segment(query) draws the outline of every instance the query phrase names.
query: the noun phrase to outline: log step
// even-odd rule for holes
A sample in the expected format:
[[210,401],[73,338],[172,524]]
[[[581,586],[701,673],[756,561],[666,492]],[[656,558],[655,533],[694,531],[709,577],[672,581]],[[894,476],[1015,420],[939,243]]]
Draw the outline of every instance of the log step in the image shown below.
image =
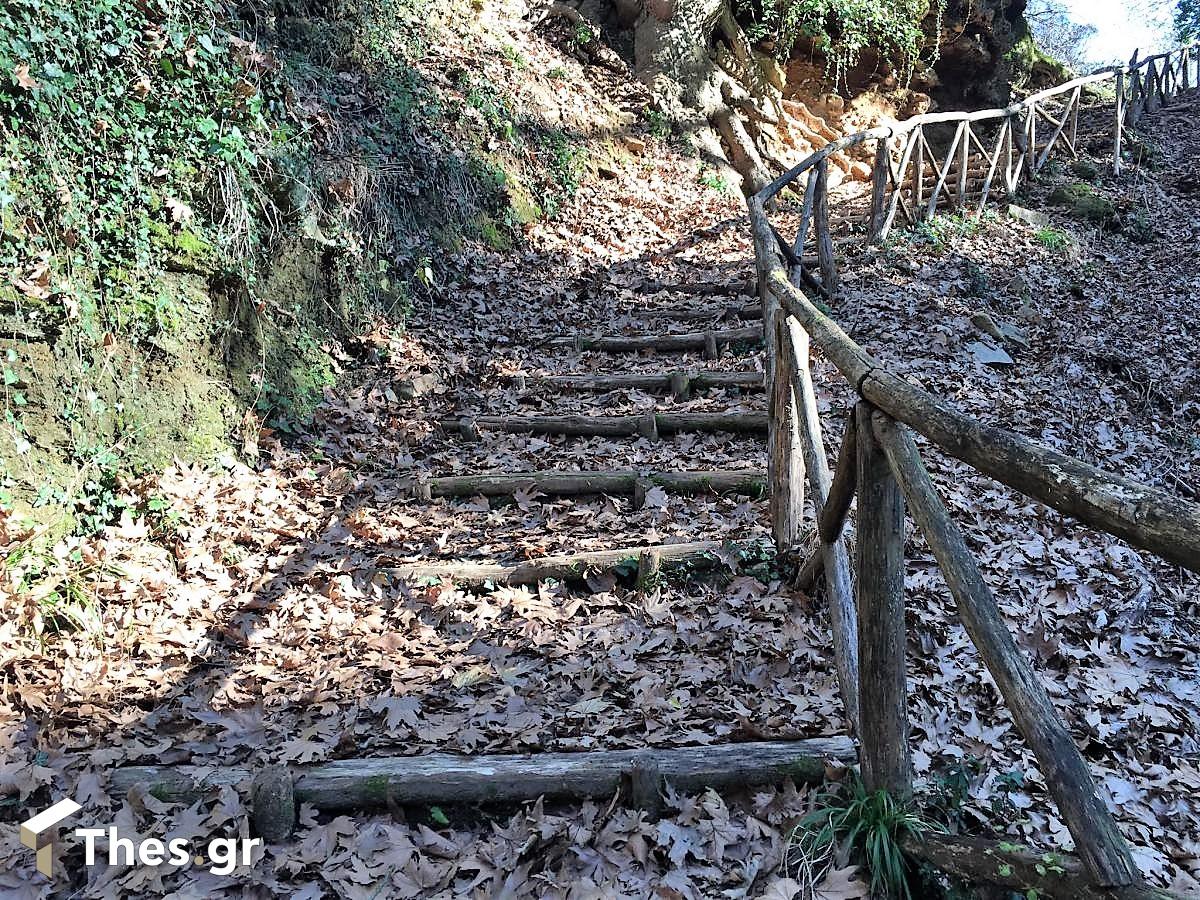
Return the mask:
[[709,432],[766,433],[768,417],[763,413],[658,413],[650,412],[644,415],[617,416],[559,415],[515,415],[441,420],[438,425],[448,433],[457,433],[467,439],[474,439],[477,429],[495,430],[513,433],[554,434],[577,436],[624,437],[639,435],[653,440],[660,435],[688,432]]
[[663,391],[685,392],[692,390],[735,388],[745,390],[763,390],[764,378],[762,372],[735,372],[701,371],[692,373],[683,372],[670,374],[629,375],[576,375],[527,377],[526,385],[550,387],[560,390],[591,391],[603,392],[620,390]]
[[636,289],[639,293],[646,294],[665,292],[681,293],[697,296],[742,295],[755,295],[758,291],[757,279],[752,279],[747,281],[731,283],[713,283],[709,282],[699,283],[666,282],[658,281],[643,281]]
[[616,353],[650,350],[682,352],[692,350],[704,350],[708,356],[715,356],[715,347],[736,342],[762,343],[762,329],[756,325],[743,328],[667,335],[643,335],[627,336],[623,335],[594,337],[582,336],[554,338],[544,343],[545,347],[567,348],[583,351],[592,351]]
[[[851,766],[857,757],[851,739],[841,736],[786,741],[754,742],[682,748],[474,756],[439,753],[422,756],[349,759],[291,769],[294,807],[304,802],[322,810],[356,810],[408,804],[469,803],[514,803],[543,797],[581,799],[611,798],[621,789],[629,796],[629,777],[636,770],[651,773],[654,788],[668,781],[675,789],[689,793],[779,783],[789,779],[796,783],[821,783],[828,764]],[[136,787],[165,802],[193,803],[217,788],[257,781],[254,771],[237,767],[139,766],[116,769],[108,786],[114,797],[123,798]]]
[[546,556],[537,560],[511,565],[457,562],[393,565],[382,559],[382,570],[400,579],[411,582],[449,579],[454,582],[473,584],[488,583],[514,585],[534,585],[550,579],[565,582],[582,580],[590,573],[609,571],[625,567],[635,570],[642,554],[654,552],[658,554],[664,567],[691,566],[695,568],[713,568],[721,564],[721,557],[760,547],[754,542],[731,542],[705,541],[675,544],[638,546],[606,550]]
[[674,319],[680,321],[697,321],[740,318],[745,319],[762,319],[762,306],[758,303],[744,305],[720,307],[704,309],[648,309],[637,314],[641,318],[666,319]]
[[583,472],[544,471],[509,474],[479,474],[412,480],[406,485],[413,496],[426,499],[440,497],[509,496],[520,491],[551,496],[602,495],[637,495],[640,490],[657,486],[668,492],[682,494],[725,493],[762,497],[766,491],[765,472],[758,470],[653,472],[643,473],[633,470]]

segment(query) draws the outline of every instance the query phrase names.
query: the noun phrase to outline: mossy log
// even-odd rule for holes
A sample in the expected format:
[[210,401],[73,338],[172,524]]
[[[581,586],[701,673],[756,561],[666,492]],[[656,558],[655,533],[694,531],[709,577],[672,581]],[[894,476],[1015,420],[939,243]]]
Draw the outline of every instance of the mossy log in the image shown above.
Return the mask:
[[765,493],[765,474],[759,470],[727,470],[642,473],[634,470],[574,472],[545,471],[509,474],[482,474],[442,477],[410,482],[409,487],[415,495],[439,497],[508,496],[520,491],[556,496],[570,496],[594,494],[632,496],[639,478],[668,492],[683,494],[726,493],[760,497]]
[[639,435],[648,437],[687,432],[715,432],[766,433],[768,417],[762,413],[649,413],[635,416],[541,415],[483,416],[474,419],[444,419],[439,425],[448,433],[463,434],[468,424],[481,429],[515,433],[556,434],[576,436],[623,437]]
[[907,837],[901,844],[910,857],[920,860],[945,873],[964,880],[973,885],[987,884],[1009,889],[1022,895],[1036,893],[1037,897],[1049,900],[1184,900],[1180,895],[1141,884],[1122,888],[1105,889],[1094,886],[1079,858],[1072,854],[1040,852],[1014,843],[926,833],[919,837]]
[[[755,742],[666,749],[608,750],[575,753],[469,756],[442,753],[419,756],[341,760],[293,769],[295,804],[308,804],[320,810],[345,811],[401,805],[496,803],[516,803],[541,797],[574,799],[611,798],[619,789],[629,796],[629,775],[636,767],[652,771],[677,790],[692,793],[709,789],[728,789],[785,782],[821,783],[829,764],[851,765],[857,756],[850,738],[838,736],[787,741]],[[142,766],[117,769],[110,778],[110,792],[121,798],[137,787],[165,802],[192,803],[221,787],[251,783],[255,774],[248,769],[224,766]]]
[[536,560],[510,565],[466,562],[449,562],[380,566],[385,573],[408,582],[449,579],[454,582],[474,584],[489,583],[513,585],[536,584],[546,580],[579,581],[591,573],[607,571],[623,567],[636,571],[638,560],[643,553],[655,551],[659,554],[664,568],[687,566],[698,569],[715,567],[722,564],[720,556],[727,556],[726,550],[752,546],[750,542],[726,545],[716,540],[675,544],[641,546],[548,556]]

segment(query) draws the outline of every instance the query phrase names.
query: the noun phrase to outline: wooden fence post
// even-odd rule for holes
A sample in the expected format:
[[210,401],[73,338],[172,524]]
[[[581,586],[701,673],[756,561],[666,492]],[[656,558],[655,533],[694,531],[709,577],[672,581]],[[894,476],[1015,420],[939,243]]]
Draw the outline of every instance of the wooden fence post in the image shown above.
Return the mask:
[[862,779],[868,791],[885,790],[897,799],[911,797],[912,775],[909,749],[906,685],[906,646],[904,612],[904,501],[872,429],[872,407],[862,401],[857,405],[858,505],[855,577],[859,639],[859,682],[861,762]]
[[870,233],[869,242],[873,244],[881,243],[887,234],[887,224],[885,220],[885,204],[890,177],[890,158],[889,139],[881,137],[877,143],[876,156],[872,176],[872,198],[870,218]]
[[[782,258],[778,249],[774,243],[762,244],[760,236],[756,235],[755,252],[755,264],[758,290],[762,309],[762,319],[764,350],[764,384],[768,401],[772,396],[774,380],[774,362],[776,354],[775,327],[776,311],[780,309],[780,303],[774,292],[769,289],[769,275],[773,265],[782,265]],[[749,202],[752,217],[756,212],[765,219],[765,214],[760,199],[752,197]]]
[[1124,121],[1126,113],[1125,72],[1123,68],[1119,68],[1116,72],[1116,85],[1114,135],[1114,154],[1113,167],[1114,175],[1120,175],[1122,171],[1123,157],[1123,141]]
[[830,229],[828,195],[828,159],[823,157],[817,165],[816,174],[817,179],[814,209],[814,221],[817,239],[818,261],[827,301],[832,301],[836,296],[838,288],[838,277],[833,243]]
[[964,131],[962,142],[957,188],[957,211],[964,211],[967,207],[967,196],[968,174],[971,151],[970,143],[973,135],[970,122],[965,120],[962,124]]
[[[860,708],[859,687],[858,633],[849,560],[839,521],[838,533],[827,540],[820,536],[827,590],[827,598],[839,686],[847,719],[852,728],[857,728]],[[804,460],[801,472],[807,471],[815,514],[819,524],[824,514],[832,489],[832,478],[824,443],[809,362],[810,343],[808,334],[794,317],[787,316],[785,321],[789,336],[787,343],[780,344],[793,354],[789,364],[794,386],[793,393]]]
[[[962,622],[988,668],[1018,728],[1035,755],[1045,775],[1047,785],[1075,841],[1078,852],[1097,884],[1103,887],[1127,886],[1141,880],[1128,848],[1104,802],[1099,797],[1085,761],[1061,721],[1043,685],[1018,648],[956,524],[948,517],[908,432],[886,416],[876,412],[871,426],[860,427],[859,447],[867,443],[866,434],[875,434],[908,502],[913,519],[922,532],[954,597]],[[866,672],[868,658],[864,655],[863,667]]]
[[787,322],[788,315],[782,310],[777,310],[770,329],[777,349],[774,365],[774,378],[769,419],[768,464],[769,504],[773,535],[777,551],[781,556],[792,551],[799,542],[803,520],[805,466],[800,446],[799,421],[793,387],[793,362],[795,355]]

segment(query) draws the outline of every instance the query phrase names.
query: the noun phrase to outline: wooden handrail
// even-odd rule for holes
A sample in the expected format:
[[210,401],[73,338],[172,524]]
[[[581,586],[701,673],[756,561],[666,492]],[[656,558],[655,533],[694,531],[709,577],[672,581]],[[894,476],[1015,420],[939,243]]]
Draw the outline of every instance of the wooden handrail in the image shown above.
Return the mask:
[[1114,535],[1191,570],[1200,573],[1200,506],[1169,493],[1107,472],[1001,428],[984,425],[926,391],[890,373],[790,282],[778,262],[769,269],[768,288],[809,333],[812,339],[865,399],[897,420],[912,427],[944,451],[1014,489],[1091,526]]
[[1189,51],[1200,48],[1200,41],[1173,50],[1152,56],[1132,65],[1106,67],[1089,74],[1040,91],[1006,107],[972,111],[955,111],[921,114],[889,126],[882,126],[846,136],[819,149],[766,185],[756,196],[765,203],[776,195],[798,177],[828,157],[873,140],[887,140],[906,135],[923,126],[949,123],[974,122],[1012,118],[1030,110],[1038,104],[1095,83],[1111,80],[1153,68],[1158,61],[1179,55],[1187,63]]
[[[889,370],[853,340],[808,295],[836,300],[838,276],[829,219],[829,156],[876,140],[868,233],[871,241],[883,240],[899,210],[912,223],[936,214],[940,202],[965,211],[977,195],[983,210],[1003,159],[1004,187],[1009,194],[1043,167],[1057,148],[1077,156],[1082,87],[1115,79],[1114,170],[1120,173],[1122,132],[1192,83],[1190,46],[1079,78],[1001,110],[934,114],[848,136],[812,154],[748,200],[748,205],[766,334],[766,375],[773,399],[771,425],[778,439],[771,443],[772,500],[791,498],[792,515],[772,524],[791,558],[799,528],[796,512],[805,477],[812,488],[819,545],[798,574],[806,591],[823,568],[827,584],[839,680],[850,722],[857,704],[863,778],[868,787],[905,798],[911,790],[905,693],[904,501],[939,564],[965,627],[1046,775],[1049,789],[1074,838],[1088,877],[1083,894],[1092,896],[1099,885],[1121,896],[1146,896],[1133,858],[1084,761],[1032,667],[1020,652],[961,534],[946,512],[904,423],[947,454],[1062,513],[1200,573],[1200,505],[1092,466],[1005,429],[986,425]],[[835,476],[831,477],[818,422],[808,356],[810,340],[839,369],[860,399],[842,447]],[[770,223],[765,209],[774,196],[808,172],[799,234],[789,242]],[[849,575],[842,527],[852,496],[858,497],[853,610],[844,603]],[[942,162],[924,128],[941,123],[957,123],[954,139]],[[847,662],[853,658],[852,621],[857,623],[857,698]],[[818,281],[808,269],[810,224],[817,243]],[[975,133],[972,123],[999,119],[996,131]],[[1046,110],[1045,103],[1064,97],[1065,102]]]

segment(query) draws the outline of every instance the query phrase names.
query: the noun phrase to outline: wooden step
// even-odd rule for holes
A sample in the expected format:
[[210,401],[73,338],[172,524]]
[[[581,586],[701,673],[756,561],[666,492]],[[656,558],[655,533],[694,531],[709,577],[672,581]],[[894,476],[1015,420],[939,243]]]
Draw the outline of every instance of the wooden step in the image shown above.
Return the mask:
[[656,486],[670,493],[685,494],[725,493],[761,497],[766,490],[765,474],[762,470],[643,472],[632,470],[582,472],[546,471],[508,474],[502,473],[489,473],[410,480],[404,484],[414,497],[426,499],[438,497],[509,496],[521,491],[551,496],[604,495],[634,495]]
[[537,387],[550,387],[560,390],[604,392],[621,390],[660,391],[671,391],[677,394],[697,390],[734,388],[744,390],[763,390],[764,377],[762,372],[738,372],[700,371],[691,373],[681,372],[666,374],[648,374],[537,376],[526,378],[526,385]]
[[[652,798],[629,797],[629,778],[637,768],[652,774],[650,792],[657,793],[665,780],[676,790],[689,793],[792,781],[817,784],[825,779],[827,763],[847,768],[857,760],[853,742],[846,736],[754,742],[677,748],[470,756],[440,753],[417,756],[347,759],[286,770],[291,789],[288,806],[294,811],[301,803],[325,810],[371,809],[395,805],[421,805],[441,803],[513,803],[542,797],[608,800],[621,790],[635,803]],[[204,798],[215,788],[261,782],[253,770],[228,766],[141,766],[116,769],[108,785],[113,797],[124,798],[136,787],[166,803],[191,803]]]
[[762,545],[752,542],[728,543],[705,541],[676,544],[652,545],[546,556],[536,560],[515,564],[491,564],[459,561],[394,565],[381,557],[380,571],[410,583],[449,580],[456,583],[479,584],[535,585],[546,580],[565,582],[582,580],[589,574],[623,568],[635,571],[643,554],[656,553],[664,569],[686,565],[696,569],[715,568],[722,564],[721,557],[747,549],[760,549]]
[[762,329],[758,325],[743,328],[663,335],[621,335],[594,337],[582,336],[554,338],[544,343],[546,347],[613,353],[651,350],[681,352],[692,350],[704,350],[708,358],[715,358],[719,346],[734,343],[762,343]]
[[704,309],[684,309],[658,308],[641,311],[630,311],[629,315],[637,318],[670,319],[681,321],[698,321],[740,318],[741,319],[762,319],[762,307],[760,302],[746,305],[719,307]]
[[448,433],[456,433],[468,440],[478,440],[478,429],[522,433],[614,437],[640,436],[655,440],[659,435],[687,432],[706,432],[765,433],[767,429],[766,413],[661,413],[649,412],[643,415],[615,416],[567,415],[533,415],[483,416],[476,418],[449,419],[440,421],[439,426]]

